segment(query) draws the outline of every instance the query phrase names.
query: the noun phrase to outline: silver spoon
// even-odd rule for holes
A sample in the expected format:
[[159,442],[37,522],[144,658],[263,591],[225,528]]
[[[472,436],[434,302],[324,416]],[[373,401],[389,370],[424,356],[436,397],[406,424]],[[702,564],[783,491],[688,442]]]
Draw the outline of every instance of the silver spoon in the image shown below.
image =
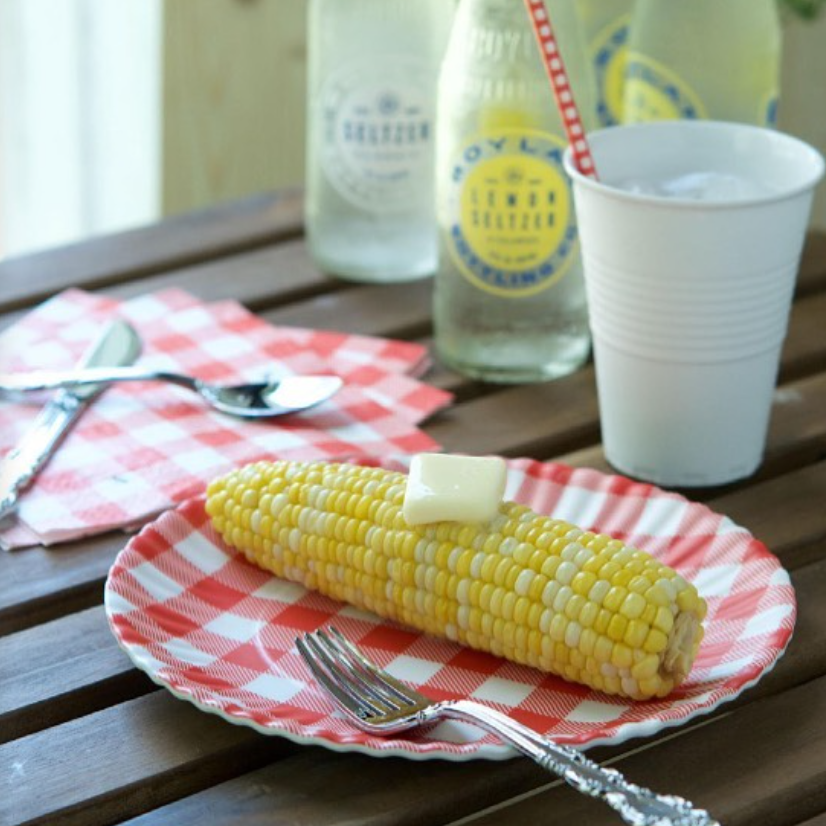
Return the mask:
[[15,393],[54,389],[89,384],[136,381],[163,381],[175,384],[197,392],[213,407],[221,412],[245,418],[268,418],[305,410],[327,400],[343,386],[342,378],[331,375],[288,376],[268,382],[227,385],[211,384],[186,375],[137,367],[93,368],[65,371],[36,371],[23,374],[0,374],[0,392]]

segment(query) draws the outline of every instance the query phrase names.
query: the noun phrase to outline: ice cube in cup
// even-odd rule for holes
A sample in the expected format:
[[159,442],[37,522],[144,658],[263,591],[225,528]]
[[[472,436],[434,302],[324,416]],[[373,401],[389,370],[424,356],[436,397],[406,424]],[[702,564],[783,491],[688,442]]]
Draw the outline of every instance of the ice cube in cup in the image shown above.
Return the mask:
[[727,202],[756,199],[772,194],[773,190],[760,182],[742,175],[726,173],[712,170],[698,170],[662,179],[629,178],[616,183],[617,188],[631,193],[671,199],[683,199],[704,202]]

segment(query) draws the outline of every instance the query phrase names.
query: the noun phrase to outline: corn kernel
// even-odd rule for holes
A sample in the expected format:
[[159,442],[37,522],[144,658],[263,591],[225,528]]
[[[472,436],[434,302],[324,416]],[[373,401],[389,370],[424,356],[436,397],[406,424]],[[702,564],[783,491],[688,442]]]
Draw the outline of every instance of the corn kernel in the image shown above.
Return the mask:
[[610,660],[614,646],[612,640],[605,636],[598,636],[593,651],[593,656],[598,663],[610,662]]
[[625,588],[617,586],[613,586],[608,592],[605,597],[602,604],[605,609],[612,612],[618,612],[626,597],[627,593]]
[[606,633],[610,638],[616,642],[623,640],[628,624],[628,620],[620,614],[614,614],[610,620],[606,629]]
[[644,643],[650,630],[647,624],[638,619],[633,619],[629,621],[623,638],[625,643],[633,649],[639,649]]
[[571,586],[575,594],[587,597],[590,591],[596,582],[596,577],[593,573],[589,573],[585,571],[579,571],[571,582]]
[[577,618],[581,625],[585,628],[589,628],[593,627],[600,610],[594,602],[586,601],[582,607]]
[[653,624],[654,627],[666,634],[670,633],[673,626],[673,616],[668,607],[660,606],[657,611]]
[[583,628],[580,637],[580,650],[585,657],[590,657],[593,653],[598,637],[596,633],[590,628]]
[[668,642],[668,637],[663,632],[656,628],[652,628],[649,632],[643,644],[643,648],[646,652],[659,654],[666,649]]
[[628,646],[622,643],[617,643],[613,648],[611,658],[611,662],[617,669],[627,669],[631,668],[633,661],[633,656],[632,649]]
[[619,609],[620,613],[630,620],[639,618],[647,606],[645,600],[639,593],[629,592]]

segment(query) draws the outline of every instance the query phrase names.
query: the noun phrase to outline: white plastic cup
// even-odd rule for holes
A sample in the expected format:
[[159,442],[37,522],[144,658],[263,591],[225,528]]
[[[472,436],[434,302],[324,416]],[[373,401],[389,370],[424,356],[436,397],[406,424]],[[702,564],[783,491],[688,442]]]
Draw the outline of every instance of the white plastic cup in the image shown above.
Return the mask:
[[[749,125],[706,121],[671,121],[608,128],[588,135],[599,181],[578,173],[568,152],[564,162],[572,179],[591,323],[604,448],[608,461],[623,473],[668,487],[718,486],[751,475],[762,461],[778,367],[814,190],[824,172],[824,158],[810,145],[782,133]],[[729,174],[758,185],[761,191],[745,197],[706,201],[623,191],[619,186],[628,181],[663,181],[698,172]]]

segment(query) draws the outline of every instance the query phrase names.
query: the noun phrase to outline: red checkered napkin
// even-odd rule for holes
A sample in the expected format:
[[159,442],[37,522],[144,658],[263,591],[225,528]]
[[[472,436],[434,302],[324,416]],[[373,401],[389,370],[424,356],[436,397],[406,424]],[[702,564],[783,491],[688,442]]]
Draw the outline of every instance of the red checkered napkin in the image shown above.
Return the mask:
[[[514,752],[474,726],[449,722],[396,737],[374,737],[354,729],[311,678],[293,643],[297,635],[332,623],[380,665],[437,700],[469,698],[489,704],[556,740],[586,747],[648,735],[706,713],[741,693],[775,665],[791,637],[796,611],[794,591],[779,561],[747,531],[705,507],[648,485],[594,471],[523,459],[509,461],[507,496],[587,529],[610,533],[661,558],[695,583],[709,605],[705,637],[689,678],[666,699],[641,702],[608,696],[564,680],[395,625],[266,574],[224,544],[211,528],[200,498],[169,512],[130,541],[113,565],[105,589],[106,610],[115,636],[135,664],[176,695],[206,710],[267,733],[335,748],[414,757],[455,759],[511,757]],[[405,462],[383,461],[384,466],[403,469]]]
[[[202,491],[209,479],[233,466],[262,457],[323,458],[353,454],[411,453],[439,447],[415,425],[450,400],[450,396],[406,374],[419,371],[427,362],[426,349],[418,345],[375,338],[269,325],[233,302],[204,304],[184,292],[172,289],[122,303],[77,291],[66,292],[47,302],[0,336],[0,370],[72,367],[100,327],[115,315],[132,322],[144,341],[141,365],[193,374],[209,381],[232,382],[299,373],[337,373],[347,384],[333,399],[303,414],[265,422],[242,421],[212,411],[190,391],[159,383],[124,384],[111,387],[84,415],[20,501],[18,522],[0,534],[0,544],[10,549],[40,542],[47,544],[137,523]],[[0,404],[0,453],[5,453],[24,435],[43,402],[43,396],[34,404]]]

